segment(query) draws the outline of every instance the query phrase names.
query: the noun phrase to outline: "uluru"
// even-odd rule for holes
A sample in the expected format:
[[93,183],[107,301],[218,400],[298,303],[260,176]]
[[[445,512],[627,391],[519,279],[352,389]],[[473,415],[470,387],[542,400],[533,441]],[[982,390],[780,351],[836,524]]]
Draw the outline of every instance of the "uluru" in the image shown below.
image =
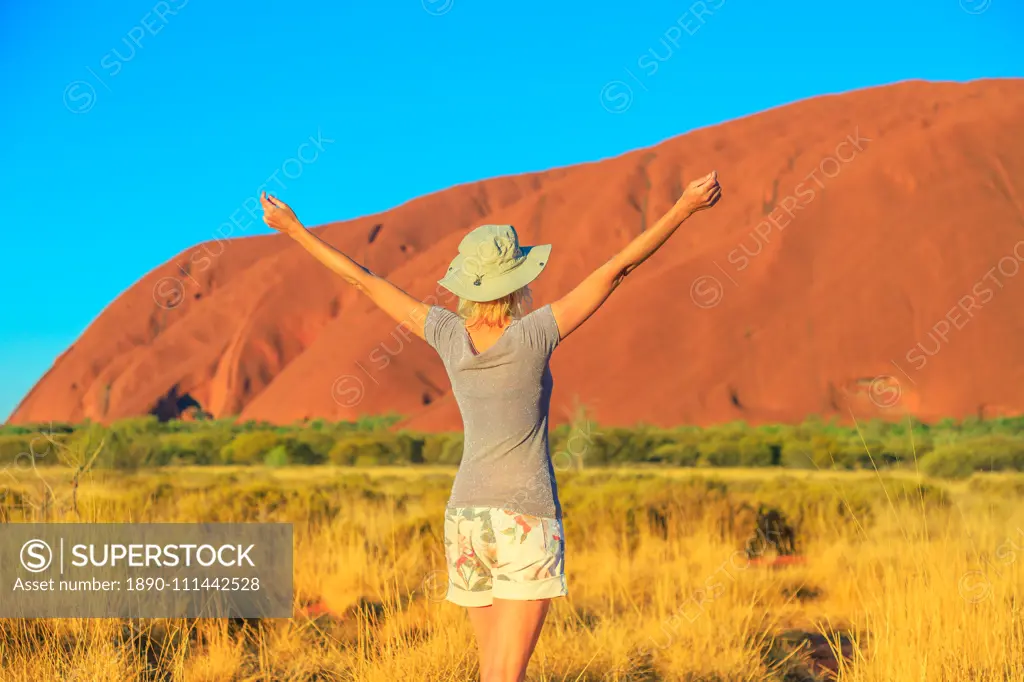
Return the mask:
[[[486,179],[417,198],[383,213],[315,227],[322,238],[419,298],[435,297],[452,307],[436,284],[465,232],[482,223],[511,223],[526,244],[552,243],[551,263],[533,288],[535,306],[557,299],[669,208],[687,181],[716,168],[726,196],[713,212],[698,214],[618,289],[591,321],[563,343],[551,359],[555,383],[551,420],[564,423],[580,404],[605,425],[797,422],[809,417],[940,419],[1024,414],[1024,272],[1024,79],[947,83],[914,81],[805,100],[691,132],[613,158],[535,173]],[[285,236],[266,235],[207,242],[174,255],[113,300],[22,400],[8,422],[109,421],[148,413],[171,419],[194,407],[212,415],[284,423],[313,418],[336,420],[399,412],[406,427],[424,431],[459,429],[460,421],[443,366],[429,346],[408,334]]]

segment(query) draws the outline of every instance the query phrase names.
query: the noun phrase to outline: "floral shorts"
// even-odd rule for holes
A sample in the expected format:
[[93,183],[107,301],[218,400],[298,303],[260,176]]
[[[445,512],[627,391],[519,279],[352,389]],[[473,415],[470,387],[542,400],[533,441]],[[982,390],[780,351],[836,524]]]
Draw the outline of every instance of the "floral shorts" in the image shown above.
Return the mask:
[[564,570],[564,535],[561,520],[532,516],[489,507],[465,507],[445,510],[444,540],[449,579],[446,599],[460,606],[475,607],[492,605],[492,599],[527,600],[545,599],[567,595],[567,588]]

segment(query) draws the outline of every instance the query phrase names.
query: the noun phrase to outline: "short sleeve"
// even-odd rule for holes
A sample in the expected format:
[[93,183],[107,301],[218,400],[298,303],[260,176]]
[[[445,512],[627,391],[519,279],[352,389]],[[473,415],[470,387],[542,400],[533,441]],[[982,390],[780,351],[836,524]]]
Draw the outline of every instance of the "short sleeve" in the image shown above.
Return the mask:
[[529,346],[549,355],[560,342],[560,333],[550,305],[546,305],[525,316],[521,321],[526,342]]
[[458,315],[440,306],[434,305],[429,310],[424,322],[424,337],[428,344],[444,357],[448,355],[461,320]]

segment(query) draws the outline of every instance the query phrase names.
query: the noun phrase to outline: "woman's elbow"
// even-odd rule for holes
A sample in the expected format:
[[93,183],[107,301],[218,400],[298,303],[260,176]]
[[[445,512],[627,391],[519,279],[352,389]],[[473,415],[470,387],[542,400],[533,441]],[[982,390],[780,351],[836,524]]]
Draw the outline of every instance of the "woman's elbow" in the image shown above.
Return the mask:
[[611,282],[610,287],[613,290],[619,286],[623,282],[627,275],[631,273],[635,266],[624,266],[616,271],[613,275]]

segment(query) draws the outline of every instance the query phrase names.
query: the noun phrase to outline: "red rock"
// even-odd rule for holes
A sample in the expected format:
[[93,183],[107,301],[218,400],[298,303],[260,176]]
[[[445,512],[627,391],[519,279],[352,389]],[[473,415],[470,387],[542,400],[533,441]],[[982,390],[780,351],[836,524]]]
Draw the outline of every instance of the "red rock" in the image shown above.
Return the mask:
[[[808,100],[693,132],[618,157],[539,173],[491,179],[424,196],[384,213],[317,228],[322,237],[419,297],[429,296],[466,230],[487,222],[513,223],[526,243],[553,243],[552,262],[534,289],[537,305],[563,294],[667,210],[686,181],[716,168],[726,195],[719,207],[698,215],[617,290],[602,310],[554,353],[553,422],[566,421],[577,398],[602,425],[799,421],[809,415],[899,418],[911,412],[925,419],[1024,412],[1024,316],[1024,279],[1014,249],[1024,258],[1024,137],[1024,79],[953,83],[912,82]],[[112,420],[196,401],[206,413],[287,423],[308,418],[346,419],[388,411],[410,415],[404,426],[425,430],[455,430],[461,425],[442,365],[426,343],[404,339],[390,320],[284,236],[267,235],[196,247],[158,267],[112,302],[19,405],[10,422]]]

